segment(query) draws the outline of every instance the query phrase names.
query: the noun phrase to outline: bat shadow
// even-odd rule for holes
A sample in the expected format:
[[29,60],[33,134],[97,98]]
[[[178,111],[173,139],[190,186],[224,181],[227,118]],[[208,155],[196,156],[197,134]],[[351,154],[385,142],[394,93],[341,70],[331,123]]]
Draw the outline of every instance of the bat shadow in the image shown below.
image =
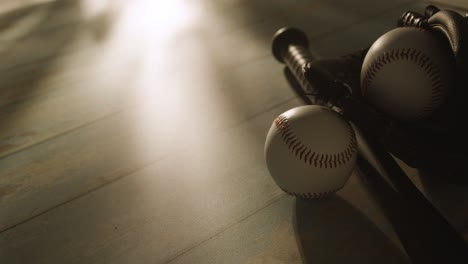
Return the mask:
[[307,201],[307,200],[296,199],[294,217],[294,228],[297,240],[304,263],[347,263],[372,264],[376,263],[387,264],[397,264],[408,263],[410,262],[400,246],[373,223],[368,217],[348,203],[340,197],[336,195],[328,199]]
[[[452,179],[458,177],[451,174],[458,173],[456,169],[447,166],[445,169],[441,168],[435,170],[419,169],[420,180],[425,194],[432,203],[459,232],[468,232],[468,211],[465,209],[468,208],[468,186],[466,183],[462,184],[451,182],[444,178]],[[466,174],[460,176],[466,177]]]

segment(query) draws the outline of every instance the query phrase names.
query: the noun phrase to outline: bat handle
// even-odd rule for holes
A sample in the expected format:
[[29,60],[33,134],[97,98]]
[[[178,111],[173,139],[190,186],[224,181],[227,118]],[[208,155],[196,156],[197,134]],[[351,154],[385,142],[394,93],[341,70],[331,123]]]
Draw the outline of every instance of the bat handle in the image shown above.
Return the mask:
[[349,87],[338,81],[325,69],[318,65],[314,65],[316,58],[312,55],[308,49],[309,43],[305,33],[296,28],[290,28],[286,27],[277,31],[273,38],[272,47],[272,52],[275,58],[281,63],[286,64],[286,79],[292,80],[293,86],[302,99],[309,104],[321,105],[333,109],[338,112],[341,112],[340,107],[345,94],[349,92]]
[[303,91],[304,91],[309,95],[314,96],[318,95],[318,90],[311,85],[304,73],[304,67],[310,62],[314,61],[315,59],[308,49],[309,43],[308,39],[304,32],[296,28],[285,27],[277,31],[273,38],[272,47],[272,52],[275,58],[281,63],[285,64],[291,73],[298,82]]
[[397,26],[400,27],[408,26],[412,27],[423,28],[428,28],[428,22],[427,18],[423,15],[416,12],[410,11],[408,11],[401,15],[397,22]]

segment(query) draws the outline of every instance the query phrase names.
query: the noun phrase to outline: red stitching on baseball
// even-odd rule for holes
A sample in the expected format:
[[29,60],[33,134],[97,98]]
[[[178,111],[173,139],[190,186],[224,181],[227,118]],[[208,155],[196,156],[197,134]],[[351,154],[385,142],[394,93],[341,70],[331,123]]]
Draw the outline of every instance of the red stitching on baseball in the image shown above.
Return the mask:
[[309,161],[309,155],[311,151],[309,148],[304,158],[304,160]]
[[316,153],[314,152],[312,152],[312,155],[309,159],[309,165],[315,164],[313,165],[316,166],[314,156],[315,158]]
[[440,78],[440,73],[436,71],[431,71],[433,72],[429,73],[429,76],[432,80],[432,78],[436,77]]
[[289,143],[288,147],[290,148],[294,148],[294,144],[297,143],[297,139],[295,138]]
[[420,51],[410,48],[405,49],[394,49],[388,52],[385,52],[381,55],[371,64],[367,70],[364,78],[361,83],[362,92],[364,95],[377,74],[385,64],[388,64],[398,60],[405,59],[409,60],[415,63],[423,69],[429,77],[433,87],[429,102],[427,104],[424,108],[424,113],[430,112],[434,105],[438,104],[441,101],[443,94],[441,75],[440,70],[430,58],[430,57]]
[[319,163],[319,167],[321,168],[325,165],[323,165],[323,160],[325,155],[321,154],[323,155],[320,155]]
[[307,147],[306,149],[303,145],[302,148],[303,148],[299,154],[301,161],[302,159],[304,154],[307,149]]
[[301,161],[302,159],[302,158],[300,154],[303,149],[305,149],[305,147],[301,142],[301,146],[300,144],[299,148],[296,149],[296,156],[300,156]]
[[440,76],[441,75],[437,73],[433,75],[431,79],[432,83],[437,84],[438,84],[441,79]]
[[319,167],[318,158],[319,160],[319,155],[316,155],[314,159],[313,158],[313,163],[314,167]]
[[320,154],[315,152],[310,148],[304,145],[294,133],[289,125],[289,120],[286,116],[280,115],[275,119],[274,123],[284,143],[296,157],[308,164],[320,168],[335,168],[343,165],[351,159],[353,153],[357,147],[357,145],[354,131],[348,123],[348,130],[350,133],[350,141],[346,149],[338,153],[328,154]]
[[342,152],[338,153],[338,154],[340,158],[340,164],[344,164],[344,157],[343,152]]
[[293,139],[293,135],[292,131],[286,131],[286,132],[283,139],[288,142]]

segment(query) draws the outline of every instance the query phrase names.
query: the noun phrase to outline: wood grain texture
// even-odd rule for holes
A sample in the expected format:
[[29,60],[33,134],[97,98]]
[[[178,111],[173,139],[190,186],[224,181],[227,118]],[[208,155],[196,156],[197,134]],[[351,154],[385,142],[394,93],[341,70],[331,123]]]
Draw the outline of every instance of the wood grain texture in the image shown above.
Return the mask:
[[[138,263],[154,262],[161,263],[209,238],[215,234],[262,208],[282,194],[269,176],[263,162],[263,139],[271,124],[271,120],[286,109],[298,104],[298,101],[291,101],[226,132],[211,137],[212,144],[194,144],[191,149],[169,156],[116,182],[68,203],[1,234],[0,243],[4,253],[0,258],[7,262],[27,263],[34,260],[38,263],[51,263],[64,259],[69,263],[131,262]],[[107,157],[105,159],[114,159],[112,165],[128,164],[128,161]],[[71,193],[75,183],[63,187],[64,192]],[[99,173],[99,169],[94,165],[94,173]],[[101,161],[103,165],[109,162]]]
[[[0,263],[202,263],[263,263],[301,263],[306,257],[322,260],[362,259],[366,264],[383,257],[391,264],[404,259],[394,234],[384,216],[355,175],[338,196],[325,203],[300,204],[283,194],[269,177],[263,158],[263,144],[272,120],[280,113],[298,104],[282,75],[282,67],[270,55],[270,38],[278,28],[287,25],[303,27],[313,38],[312,47],[319,56],[335,56],[359,47],[393,24],[393,17],[407,1],[376,3],[363,0],[353,4],[343,0],[315,2],[299,1],[229,1],[69,0],[24,10],[27,14],[45,15],[42,21],[20,40],[11,39],[0,50],[0,152]],[[292,209],[302,208],[303,232],[295,233]],[[462,227],[466,212],[452,203],[453,221]],[[347,226],[333,220],[347,218]],[[366,238],[358,243],[353,239],[361,235]],[[375,12],[390,13],[376,18]],[[419,2],[405,8],[419,8]],[[301,234],[307,234],[301,244]],[[368,251],[375,244],[376,250]]]
[[385,236],[373,222],[362,214],[359,209],[354,207],[338,194],[328,199],[312,201],[303,201],[290,196],[285,196],[260,212],[248,218],[196,248],[180,256],[169,263],[246,263],[250,264],[257,263],[352,263],[409,263],[401,249]]
[[[64,96],[43,101],[47,108],[40,104],[22,111],[32,111],[32,117],[43,117],[43,119],[29,119],[32,123],[21,123],[11,132],[16,137],[8,138],[4,142],[20,141],[23,145],[7,145],[5,152],[28,144],[34,144],[29,149],[8,156],[0,160],[0,174],[8,176],[0,178],[2,189],[1,196],[2,210],[6,216],[1,219],[1,229],[7,228],[112,180],[119,178],[167,155],[190,147],[197,142],[206,142],[217,131],[224,130],[279,104],[294,97],[291,91],[284,89],[285,82],[279,74],[276,79],[268,78],[274,69],[266,67],[264,73],[256,74],[256,82],[242,83],[254,73],[248,69],[234,71],[224,79],[223,86],[205,84],[197,90],[187,90],[184,95],[186,99],[180,98],[180,93],[186,89],[185,84],[190,82],[192,78],[201,78],[196,74],[190,74],[174,82],[166,82],[167,91],[140,89],[141,95],[132,94],[132,100],[122,103],[122,95],[115,89],[107,95],[92,99],[92,95],[86,95],[87,91],[67,92]],[[271,65],[272,59],[258,61],[257,67]],[[125,104],[138,104],[121,111],[116,111]],[[29,129],[42,130],[50,133],[36,134]],[[259,92],[259,96],[253,98],[251,91]],[[56,111],[54,106],[58,106],[62,109],[69,112]],[[239,105],[249,106],[236,111]],[[56,137],[52,134],[61,132],[60,136]],[[47,117],[54,118],[49,121],[44,121]],[[96,120],[90,124],[83,121]],[[41,143],[40,139],[51,139]],[[19,208],[23,209],[14,213]]]

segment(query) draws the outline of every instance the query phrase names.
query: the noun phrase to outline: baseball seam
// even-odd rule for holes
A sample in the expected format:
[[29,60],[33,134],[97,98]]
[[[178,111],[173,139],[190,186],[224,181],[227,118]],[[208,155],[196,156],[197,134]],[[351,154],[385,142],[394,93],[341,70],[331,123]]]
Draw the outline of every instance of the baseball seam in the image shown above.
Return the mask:
[[443,82],[441,78],[440,70],[429,56],[422,52],[411,48],[402,48],[400,49],[393,49],[380,55],[369,67],[361,84],[362,93],[365,94],[368,88],[381,69],[388,64],[400,60],[408,60],[413,62],[423,69],[430,79],[432,87],[433,87],[432,92],[427,104],[425,106],[422,114],[432,112],[432,109],[440,103],[444,95]]
[[344,185],[340,187],[338,187],[338,188],[323,192],[311,193],[307,193],[291,192],[282,188],[280,189],[282,190],[286,193],[290,195],[298,197],[304,199],[318,199],[327,197],[336,192],[340,190],[344,187]]
[[289,124],[289,119],[283,115],[279,115],[274,122],[276,127],[284,143],[288,148],[298,159],[311,166],[319,168],[325,168],[327,169],[339,167],[347,163],[353,156],[354,151],[357,147],[357,142],[353,128],[348,123],[348,127],[350,138],[348,146],[342,151],[337,153],[329,154],[317,153],[303,143],[294,132]]

